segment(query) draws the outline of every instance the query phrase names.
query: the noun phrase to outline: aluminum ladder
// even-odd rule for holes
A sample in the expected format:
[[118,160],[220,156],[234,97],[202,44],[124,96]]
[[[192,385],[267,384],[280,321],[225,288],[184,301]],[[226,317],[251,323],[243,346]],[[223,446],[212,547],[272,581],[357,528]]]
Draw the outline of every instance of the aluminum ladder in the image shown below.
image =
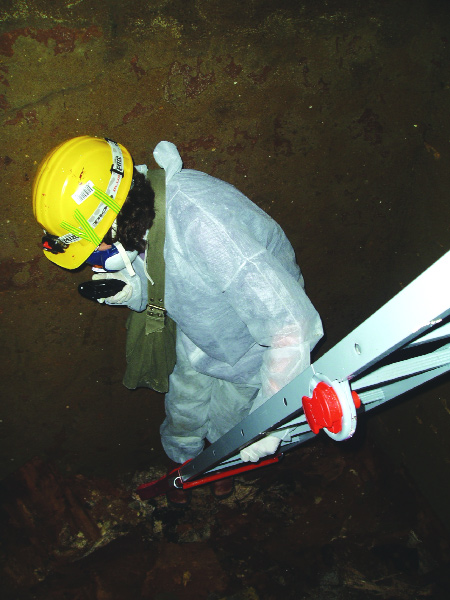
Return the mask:
[[[186,489],[278,462],[284,453],[314,437],[322,430],[334,440],[339,441],[350,438],[356,430],[358,416],[448,372],[450,368],[450,309],[450,252],[447,253],[303,372],[227,433],[197,456],[158,480],[140,485],[135,493],[143,500],[164,494],[172,487]],[[239,453],[241,449],[275,430],[289,429],[290,441],[282,442],[276,454],[254,463],[242,463]]]

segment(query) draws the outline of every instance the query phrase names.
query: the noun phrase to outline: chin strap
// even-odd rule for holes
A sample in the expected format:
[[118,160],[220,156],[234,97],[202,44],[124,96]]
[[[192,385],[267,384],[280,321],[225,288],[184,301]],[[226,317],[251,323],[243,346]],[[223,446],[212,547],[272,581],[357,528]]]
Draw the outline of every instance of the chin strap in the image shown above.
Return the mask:
[[121,243],[119,242],[115,242],[114,245],[117,249],[124,263],[128,273],[131,276],[135,276],[136,274],[128,255],[125,249]]

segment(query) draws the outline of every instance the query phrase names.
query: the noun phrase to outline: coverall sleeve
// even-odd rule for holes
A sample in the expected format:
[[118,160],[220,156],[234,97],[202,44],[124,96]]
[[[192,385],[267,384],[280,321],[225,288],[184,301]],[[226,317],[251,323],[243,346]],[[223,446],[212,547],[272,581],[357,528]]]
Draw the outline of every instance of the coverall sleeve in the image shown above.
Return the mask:
[[209,215],[200,215],[189,224],[185,233],[193,266],[206,281],[220,290],[239,317],[246,325],[256,343],[266,348],[261,369],[261,388],[252,408],[254,410],[309,366],[311,351],[323,333],[320,317],[303,289],[300,271],[296,265],[292,248],[280,228],[277,234],[280,239],[278,246],[283,253],[283,260],[278,259],[235,220],[227,225]]

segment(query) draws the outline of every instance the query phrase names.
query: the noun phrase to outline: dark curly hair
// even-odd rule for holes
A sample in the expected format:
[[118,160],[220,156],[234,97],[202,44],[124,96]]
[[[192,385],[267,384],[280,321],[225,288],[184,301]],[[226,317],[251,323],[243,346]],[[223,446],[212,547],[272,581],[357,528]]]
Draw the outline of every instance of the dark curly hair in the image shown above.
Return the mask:
[[110,230],[103,241],[110,244],[117,241],[121,243],[125,249],[130,251],[135,250],[141,252],[145,252],[146,241],[144,237],[147,230],[152,226],[155,215],[154,204],[155,195],[150,183],[142,173],[139,173],[134,167],[133,174],[133,183],[126,200],[117,217],[117,229],[115,235]]

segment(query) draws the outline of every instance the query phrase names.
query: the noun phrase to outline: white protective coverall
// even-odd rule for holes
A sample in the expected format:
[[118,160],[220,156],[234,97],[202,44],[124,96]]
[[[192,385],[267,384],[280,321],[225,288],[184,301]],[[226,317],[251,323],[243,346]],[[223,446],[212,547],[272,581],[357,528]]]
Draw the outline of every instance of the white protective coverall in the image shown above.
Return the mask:
[[[168,456],[179,464],[202,452],[205,438],[213,443],[251,412],[309,366],[311,351],[323,334],[319,315],[305,293],[303,279],[291,245],[279,225],[233,186],[201,172],[184,169],[177,148],[169,142],[160,142],[154,150],[155,161],[166,171],[165,304],[168,314],[177,324],[177,363],[169,381],[169,390],[165,398],[166,418],[161,427],[162,444]],[[134,283],[132,297],[126,304],[136,311],[145,308],[147,284],[145,279],[140,286]],[[267,448],[263,440],[258,442],[256,455],[244,455],[243,460],[255,460],[276,450],[279,440]],[[136,271],[141,280],[143,271],[140,264]],[[120,274],[129,279],[129,274],[124,269]],[[116,304],[113,296],[106,303]]]

